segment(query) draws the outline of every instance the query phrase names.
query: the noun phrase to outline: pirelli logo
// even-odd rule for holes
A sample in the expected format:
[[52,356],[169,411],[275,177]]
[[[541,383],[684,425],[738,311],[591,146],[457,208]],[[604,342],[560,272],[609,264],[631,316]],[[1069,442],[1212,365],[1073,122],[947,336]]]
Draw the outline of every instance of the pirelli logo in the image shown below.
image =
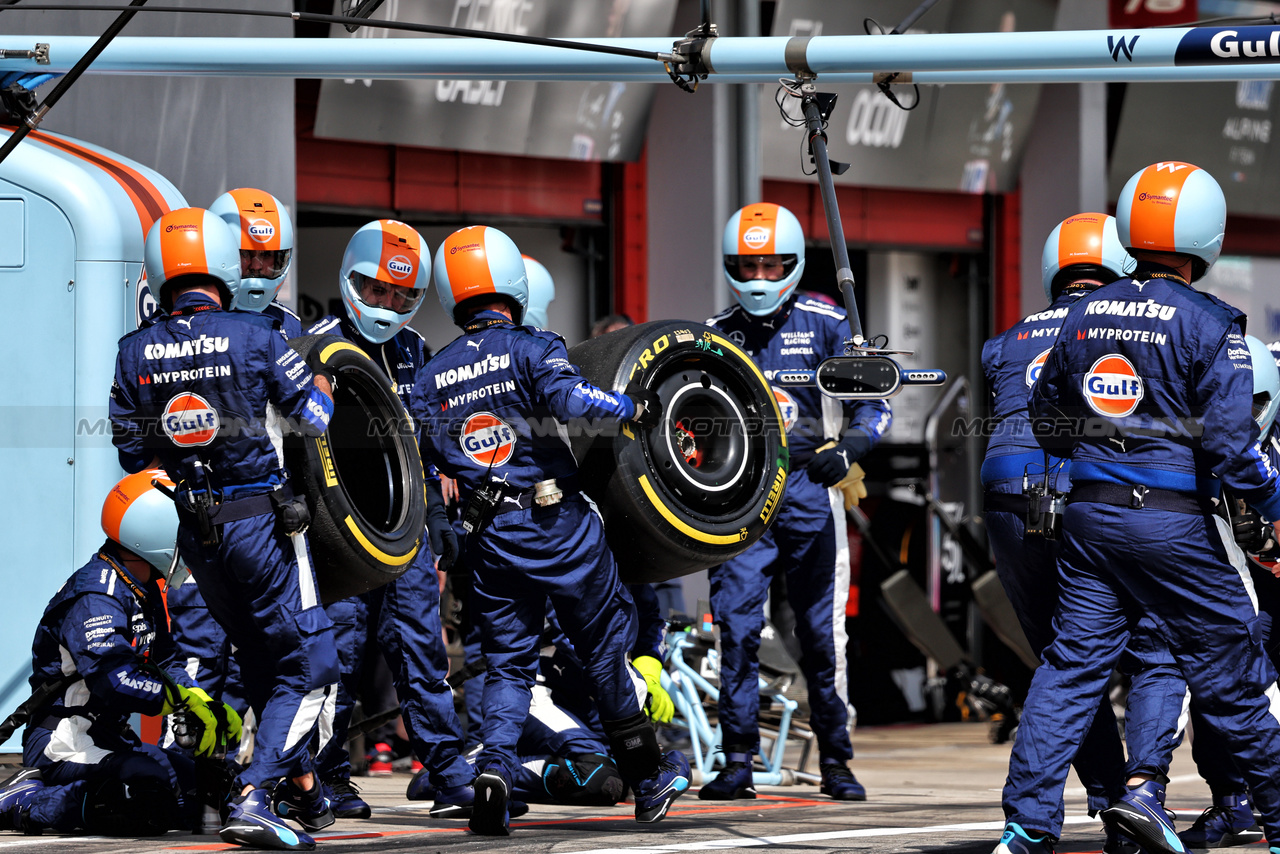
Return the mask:
[[781,496],[787,473],[785,467],[779,467],[774,481],[770,489],[759,517],[762,522],[767,525],[773,514],[776,510]]
[[656,356],[666,350],[671,342],[669,335],[665,334],[653,341],[640,355],[637,362],[632,367],[629,373],[629,379],[634,377],[637,371],[643,369],[647,369]]
[[338,481],[327,434],[321,436],[316,439],[316,446],[321,462],[325,484],[329,487],[337,487]]

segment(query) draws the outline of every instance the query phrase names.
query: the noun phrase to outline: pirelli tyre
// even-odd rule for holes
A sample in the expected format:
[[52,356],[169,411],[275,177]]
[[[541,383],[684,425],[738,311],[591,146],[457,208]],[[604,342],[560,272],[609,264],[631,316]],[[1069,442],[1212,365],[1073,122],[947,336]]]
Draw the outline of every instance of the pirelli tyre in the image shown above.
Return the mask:
[[286,463],[308,500],[312,520],[308,534],[322,602],[327,603],[372,590],[393,580],[405,571],[423,544],[426,513],[423,470],[411,422],[385,373],[355,345],[338,336],[323,335],[294,338],[289,344],[305,358],[314,350],[336,377],[335,410],[328,431],[319,438],[287,437]]
[[598,506],[623,579],[630,582],[655,582],[685,575],[720,563],[746,550],[768,529],[783,499],[789,462],[786,432],[772,388],[748,356],[719,332],[701,324],[673,321],[656,321],[620,330],[571,348],[570,359],[590,382],[604,389],[623,390],[632,379],[655,391],[665,406],[660,425],[648,430],[631,425],[594,435],[571,424],[569,439],[579,463],[582,488]]

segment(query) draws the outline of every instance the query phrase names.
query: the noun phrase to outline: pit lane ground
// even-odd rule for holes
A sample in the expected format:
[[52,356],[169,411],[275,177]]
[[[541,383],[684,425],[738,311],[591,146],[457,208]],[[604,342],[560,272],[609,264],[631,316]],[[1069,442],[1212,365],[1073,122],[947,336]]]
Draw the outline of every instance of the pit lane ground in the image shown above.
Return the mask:
[[[320,852],[425,852],[429,854],[477,854],[490,851],[517,854],[648,854],[753,849],[771,854],[824,851],[895,852],[946,852],[950,854],[989,854],[1003,826],[999,795],[1006,773],[1010,746],[989,744],[985,724],[955,724],[859,728],[855,734],[855,772],[870,794],[866,803],[836,803],[820,795],[816,786],[761,787],[758,801],[701,802],[693,792],[677,802],[663,823],[637,826],[630,803],[607,809],[567,808],[534,804],[529,814],[512,823],[513,835],[505,839],[469,835],[463,823],[428,819],[429,802],[409,802],[403,797],[409,775],[357,780],[375,811],[371,820],[342,820],[318,835]],[[231,850],[215,837],[173,832],[161,838],[138,840],[56,836],[30,837],[0,832],[0,849],[21,849],[32,854],[47,852],[130,854],[137,852],[183,852]],[[1178,828],[1185,828],[1209,802],[1209,791],[1196,775],[1186,743],[1175,756],[1168,805],[1178,812]],[[1067,822],[1058,852],[1100,852],[1103,840],[1101,824],[1087,818],[1083,790],[1073,776],[1066,791]],[[1261,845],[1236,850],[1265,851]]]

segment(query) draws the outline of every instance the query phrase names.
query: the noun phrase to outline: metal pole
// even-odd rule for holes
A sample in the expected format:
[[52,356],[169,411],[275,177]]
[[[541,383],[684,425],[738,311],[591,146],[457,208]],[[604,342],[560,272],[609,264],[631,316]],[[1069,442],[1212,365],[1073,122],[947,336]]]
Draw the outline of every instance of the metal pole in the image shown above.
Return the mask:
[[836,268],[837,281],[844,300],[853,346],[859,346],[864,342],[863,332],[855,298],[854,282],[837,201],[826,143],[823,118],[818,106],[816,94],[812,82],[804,84],[802,103],[811,152],[817,168],[818,180]]
[[[738,87],[738,205],[743,206],[760,201],[761,193],[761,155],[760,88],[758,84],[746,83]],[[743,37],[758,37],[760,28],[759,11],[759,0],[738,0],[738,25]]]

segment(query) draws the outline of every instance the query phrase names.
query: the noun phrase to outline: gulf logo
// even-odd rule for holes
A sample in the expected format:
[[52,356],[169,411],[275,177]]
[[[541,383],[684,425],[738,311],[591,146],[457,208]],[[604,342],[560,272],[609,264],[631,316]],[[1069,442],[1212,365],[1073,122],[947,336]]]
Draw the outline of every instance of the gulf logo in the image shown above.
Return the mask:
[[184,447],[202,446],[210,444],[216,436],[220,425],[218,414],[202,396],[191,393],[183,393],[174,397],[165,405],[162,417],[162,425],[165,432],[174,444]]
[[1029,364],[1026,370],[1025,379],[1027,387],[1030,388],[1037,380],[1046,361],[1051,349],[1046,349],[1038,355]]
[[258,243],[267,243],[275,236],[275,228],[273,224],[265,219],[260,218],[252,221],[247,228],[247,232],[250,238]]
[[385,263],[388,271],[392,277],[398,280],[402,280],[413,274],[413,263],[403,255],[395,255]]
[[773,392],[784,423],[784,431],[789,432],[797,420],[799,408],[794,398],[784,390],[774,388]]
[[474,462],[485,467],[503,465],[511,458],[516,444],[516,435],[514,430],[498,417],[490,413],[483,412],[471,415],[463,424],[460,437],[460,444],[466,456]]
[[741,239],[743,244],[747,247],[753,249],[759,249],[765,246],[770,237],[770,231],[762,226],[753,226],[744,232]]
[[1123,417],[1132,413],[1144,396],[1144,385],[1132,364],[1123,356],[1112,354],[1098,359],[1083,379],[1083,392],[1086,401],[1093,410],[1101,415],[1111,417]]

